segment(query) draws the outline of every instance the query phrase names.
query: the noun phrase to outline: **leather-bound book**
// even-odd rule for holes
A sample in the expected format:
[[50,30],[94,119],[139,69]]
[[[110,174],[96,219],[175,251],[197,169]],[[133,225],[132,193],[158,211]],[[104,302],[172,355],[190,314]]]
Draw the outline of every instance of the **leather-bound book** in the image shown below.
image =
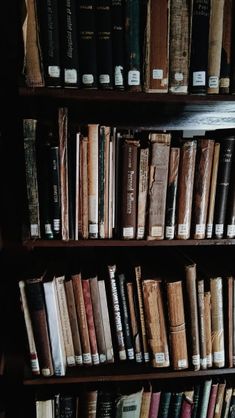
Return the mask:
[[137,302],[136,298],[137,298],[135,291],[134,283],[128,281],[127,286],[127,293],[129,308],[130,315],[130,319],[132,334],[133,342],[135,353],[135,359],[137,363],[142,363],[143,361],[143,357],[141,344],[141,340],[140,321],[138,311]]
[[208,208],[207,219],[206,234],[206,238],[212,238],[213,232],[214,211],[215,205],[216,188],[219,163],[220,146],[220,142],[216,142],[214,146],[214,151],[212,167],[211,180],[209,196]]
[[150,383],[144,390],[142,396],[141,408],[139,418],[149,418],[150,407],[151,401],[152,391],[152,387]]
[[233,391],[232,387],[226,387],[225,390],[223,406],[222,413],[222,417],[224,418],[228,418],[229,414],[229,410],[231,402],[232,395],[232,391]]
[[156,280],[149,279],[147,280],[143,280],[142,285],[143,289],[143,293],[144,311],[146,320],[146,324],[148,343],[151,349],[152,359],[152,365],[155,367],[168,367],[170,363],[169,360],[169,354],[167,337],[166,324],[163,305],[163,301],[161,285],[161,280]]
[[139,152],[138,175],[138,191],[137,214],[137,236],[136,234],[137,239],[142,239],[145,237],[146,219],[146,208],[147,204],[148,186],[149,164],[149,148],[139,148]]
[[137,205],[137,171],[138,167],[137,163],[138,157],[138,151],[139,141],[134,140],[134,138],[128,138],[128,137],[123,140],[121,152],[122,156],[122,188],[121,197],[122,201],[121,206],[121,238],[126,239],[134,239],[136,236],[136,227]]
[[192,23],[191,50],[190,61],[190,92],[198,94],[206,94],[207,84],[208,58],[208,50],[209,30],[210,8],[210,0],[196,0],[193,2]]
[[161,395],[160,406],[158,416],[162,418],[167,418],[170,410],[170,404],[171,400],[172,392],[167,391],[162,391]]
[[222,418],[222,410],[224,401],[224,397],[226,385],[226,382],[220,382],[218,386],[217,396],[216,399],[215,408],[213,418]]
[[140,0],[127,0],[125,4],[125,40],[126,62],[126,80],[127,89],[133,91],[141,91],[142,87],[142,49],[141,51],[140,16],[141,11],[140,8]]
[[153,418],[158,417],[158,414],[160,405],[161,391],[153,391],[152,394],[150,408],[149,414],[149,418]]
[[182,281],[178,281],[174,282],[166,282],[167,298],[168,314],[169,332],[169,336],[171,351],[172,366],[174,370],[179,370],[188,368],[188,355],[186,335],[185,315],[184,308],[183,294],[182,285]]
[[211,324],[211,295],[210,291],[206,291],[205,293],[204,291],[204,308],[205,324],[205,328],[206,346],[206,350],[207,368],[213,367],[212,366],[212,343]]
[[124,23],[124,0],[111,0],[112,14],[112,34],[113,56],[114,80],[114,88],[118,90],[123,90],[125,86],[125,57],[124,38],[125,34]]
[[122,273],[117,275],[117,285],[119,301],[122,320],[123,326],[123,330],[124,336],[127,355],[128,360],[132,360],[135,358],[134,353],[134,348],[131,329],[130,320],[130,315],[126,290],[126,280],[125,275]]
[[206,234],[206,225],[209,196],[213,158],[214,148],[214,140],[206,139],[198,139],[197,152],[195,170],[194,190],[193,201],[193,239],[204,239]]
[[61,65],[63,85],[65,87],[77,87],[80,85],[79,62],[78,34],[77,4],[76,0],[71,0],[69,1],[63,0],[58,2],[59,8],[59,27],[60,31],[61,53]]
[[214,416],[215,411],[216,401],[218,390],[219,384],[217,383],[212,383],[210,395],[208,407],[207,418],[213,418]]
[[233,9],[233,0],[224,0],[223,26],[222,48],[221,53],[221,65],[220,69],[219,92],[221,94],[229,94],[230,90],[231,82],[231,65],[232,43],[232,31]]
[[177,209],[177,230],[176,235],[177,239],[187,239],[190,237],[191,219],[192,204],[193,194],[194,174],[195,170],[196,150],[196,140],[185,140],[182,144],[181,151],[179,173],[178,186]]
[[111,418],[114,416],[115,410],[115,393],[112,392],[107,390],[102,390],[102,389],[98,391],[97,410],[97,415],[95,416],[102,418]]
[[141,338],[143,346],[144,359],[145,363],[150,361],[149,350],[146,327],[146,320],[144,310],[143,294],[142,287],[141,267],[136,265],[135,270],[135,276],[137,293],[138,303],[139,316],[140,320],[141,332]]
[[183,395],[182,405],[181,409],[180,418],[191,418],[192,416],[192,412],[194,408],[194,398],[193,400],[194,391],[185,391]]
[[87,390],[86,394],[85,395],[85,416],[89,418],[96,418],[97,411],[98,395],[98,389],[93,389],[95,390]]
[[98,349],[100,362],[101,363],[107,362],[107,357],[105,339],[104,327],[108,327],[108,324],[104,324],[103,325],[101,304],[99,290],[98,286],[98,281],[97,276],[96,276],[89,279],[90,285],[90,290],[92,305],[94,320],[96,335]]
[[206,345],[206,334],[205,313],[205,309],[204,288],[204,279],[200,279],[197,283],[198,303],[199,324],[200,352],[200,359],[201,369],[207,369]]
[[97,45],[98,76],[98,82],[99,88],[104,89],[113,89],[113,65],[112,36],[112,25],[111,4],[111,0],[98,0],[96,3],[96,23]]
[[231,173],[231,177],[232,181],[230,183],[228,195],[228,200],[227,205],[225,223],[226,221],[225,230],[225,234],[227,238],[234,238],[235,236],[235,186],[234,182],[235,174],[235,161],[233,157],[233,159]]
[[213,362],[213,366],[219,368],[225,366],[225,356],[224,333],[224,323],[223,300],[223,296],[222,277],[210,278],[211,303],[212,332],[212,348]]
[[171,134],[161,133],[150,133],[151,151],[151,158],[149,172],[149,197],[148,220],[148,234],[147,238],[150,240],[157,239],[163,239],[165,230],[165,216],[166,198],[168,175],[169,161],[171,137]]
[[100,363],[97,342],[95,326],[94,320],[94,316],[92,303],[90,290],[90,286],[89,279],[82,279],[82,286],[84,302],[86,314],[88,329],[90,343],[92,360],[93,365],[96,365]]
[[28,303],[30,315],[32,322],[33,329],[38,356],[41,373],[45,377],[53,375],[54,371],[51,352],[51,347],[50,343],[49,332],[46,314],[46,309],[42,282],[43,276],[38,277],[26,279],[26,296]]
[[219,163],[216,193],[215,208],[214,221],[215,229],[214,234],[215,238],[222,238],[224,234],[224,230],[226,219],[226,214],[229,188],[231,177],[232,160],[233,158],[234,152],[235,136],[232,134],[225,134],[221,142],[220,156]]
[[148,0],[147,5],[147,15],[145,31],[145,46],[144,69],[144,90],[147,92],[168,93],[169,62],[169,2],[164,0],[159,1],[157,2],[153,0]]
[[95,16],[95,0],[80,0],[78,6],[78,28],[79,46],[80,66],[80,70],[81,86],[85,88],[97,88],[98,84],[97,79],[97,48],[96,39]]
[[172,392],[170,407],[171,415],[170,413],[171,418],[179,418],[180,416],[181,409],[183,398],[183,392],[174,392],[173,394]]
[[194,385],[193,403],[193,405],[192,418],[196,418],[199,410],[199,401],[200,397],[201,387],[200,383],[198,383]]
[[185,266],[185,282],[187,302],[186,305],[188,309],[187,317],[189,317],[189,327],[188,334],[190,337],[190,344],[191,362],[194,370],[200,370],[200,352],[199,335],[198,312],[197,292],[196,271],[196,264],[195,264]]
[[171,147],[170,152],[169,166],[168,177],[167,194],[166,201],[165,227],[165,239],[174,239],[175,235],[176,211],[177,192],[178,188],[178,175],[179,171],[180,151],[180,147]]

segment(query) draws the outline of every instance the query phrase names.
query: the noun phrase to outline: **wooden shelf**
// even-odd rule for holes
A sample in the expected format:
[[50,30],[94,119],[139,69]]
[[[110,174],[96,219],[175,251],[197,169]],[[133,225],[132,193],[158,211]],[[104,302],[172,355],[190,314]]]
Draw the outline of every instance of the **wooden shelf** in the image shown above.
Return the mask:
[[77,376],[54,377],[44,378],[33,378],[25,379],[23,383],[28,386],[33,385],[54,385],[79,383],[106,382],[134,381],[155,380],[184,379],[219,376],[230,375],[235,373],[235,368],[212,369],[196,371],[156,371],[156,369],[152,369],[149,371],[138,372],[139,367],[136,367],[136,372],[131,372],[128,370],[124,373],[112,368],[112,371],[94,373],[87,371],[86,372],[82,371],[77,372]]
[[89,239],[91,240],[71,240],[67,241],[57,240],[29,240],[24,242],[23,246],[29,250],[36,248],[47,248],[88,247],[156,247],[193,246],[228,246],[235,245],[235,239],[213,239],[195,240],[191,239],[187,240],[122,240],[100,239],[95,240]]

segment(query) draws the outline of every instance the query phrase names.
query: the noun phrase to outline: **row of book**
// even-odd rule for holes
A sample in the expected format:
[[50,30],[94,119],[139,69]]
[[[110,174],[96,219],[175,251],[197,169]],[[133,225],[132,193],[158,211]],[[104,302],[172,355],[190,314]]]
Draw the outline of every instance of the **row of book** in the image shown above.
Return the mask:
[[[185,266],[185,280],[162,278],[157,275],[153,278],[142,278],[140,265],[134,268],[135,279],[131,282],[123,272],[118,272],[116,265],[108,265],[106,278],[98,280],[97,276],[83,279],[81,273],[70,276],[48,274],[19,281],[23,310],[29,345],[32,372],[36,375],[41,374],[45,376],[57,375],[62,376],[66,374],[67,366],[96,365],[129,360],[138,364],[148,363],[157,368],[171,367],[173,370],[219,368],[226,366],[234,367],[234,299],[235,289],[233,277],[214,277],[207,280],[197,278],[196,264]],[[229,302],[223,306],[225,294]],[[167,303],[164,307],[164,299]]]
[[23,119],[26,177],[30,231],[30,238],[59,239],[118,238],[123,239],[174,239],[235,238],[235,186],[234,181],[235,159],[235,139],[234,130],[206,132],[204,136],[195,136],[191,138],[183,138],[182,132],[156,132],[142,129],[130,130],[94,124],[78,127],[70,127],[67,108],[59,108],[58,128],[43,125],[43,121],[32,119]]
[[228,0],[196,0],[192,1],[180,0],[176,2],[172,0],[149,0],[145,3],[140,1],[104,0],[98,4],[93,0],[48,1],[50,0],[34,1],[25,0],[25,16],[23,26],[23,38],[25,55],[24,68],[27,86],[56,86],[110,89],[127,89],[139,91],[143,88],[146,92],[197,93],[235,93],[234,77],[234,60],[232,48],[232,35],[233,17],[232,2]]
[[[89,389],[84,393],[75,395],[71,395],[58,393],[46,399],[36,399],[36,418],[58,418],[66,416],[80,418],[190,418],[230,418],[234,417],[235,405],[235,391],[233,387],[225,381],[215,381],[209,378],[200,383],[193,385],[184,385],[187,389],[178,390],[172,390],[171,388],[157,389],[149,382],[141,387],[136,388],[134,392],[130,390],[125,389],[121,386],[112,390],[104,389]],[[66,409],[67,415],[64,414]]]

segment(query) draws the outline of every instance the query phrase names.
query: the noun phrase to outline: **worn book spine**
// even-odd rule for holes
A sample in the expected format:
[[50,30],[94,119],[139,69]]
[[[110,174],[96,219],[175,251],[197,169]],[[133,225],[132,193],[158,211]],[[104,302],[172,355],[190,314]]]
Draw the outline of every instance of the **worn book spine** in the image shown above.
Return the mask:
[[78,31],[79,43],[80,65],[81,82],[81,86],[85,88],[97,88],[98,83],[97,80],[97,50],[96,39],[95,16],[95,0],[80,0],[78,7]]
[[77,365],[81,365],[83,363],[82,356],[82,351],[80,334],[78,324],[76,309],[75,299],[74,295],[72,279],[70,278],[66,280],[65,281],[65,289],[67,302],[69,318],[70,322],[73,341],[75,356],[75,360]]
[[168,93],[169,62],[169,2],[164,0],[157,2],[153,0],[148,0],[147,5],[147,15],[145,31],[145,47],[144,70],[144,90],[147,92]]
[[114,316],[115,326],[116,335],[118,351],[119,359],[122,360],[126,360],[127,358],[126,347],[124,336],[122,320],[121,318],[120,303],[118,295],[116,276],[116,265],[110,265],[108,266],[109,278],[109,283],[111,292],[112,304],[112,308]]
[[179,172],[178,186],[177,213],[177,231],[176,235],[177,239],[187,239],[190,237],[191,219],[192,204],[193,194],[194,174],[195,170],[196,150],[196,140],[187,140],[182,143],[181,152]]
[[52,182],[52,219],[53,233],[55,238],[58,239],[61,237],[61,192],[60,183],[59,152],[59,147],[54,145],[50,147],[50,167]]
[[33,119],[24,119],[23,122],[24,148],[25,171],[27,192],[28,206],[28,212],[30,231],[30,238],[40,238],[40,223],[39,202],[38,179],[37,167],[36,158],[36,134],[37,120]]
[[76,362],[75,361],[75,357],[74,346],[72,336],[71,326],[69,317],[68,308],[65,289],[65,276],[57,276],[55,279],[59,309],[62,328],[66,358],[66,362],[68,366],[75,366]]
[[169,161],[171,137],[171,134],[159,133],[150,133],[151,149],[151,159],[149,171],[149,203],[148,234],[147,239],[164,239],[165,223],[165,218],[166,198],[168,175]]
[[217,394],[215,407],[214,414],[213,418],[221,418],[222,416],[222,410],[224,401],[224,397],[226,385],[226,382],[220,382],[218,386],[218,390]]
[[89,336],[87,321],[84,301],[82,288],[81,275],[80,273],[72,275],[73,288],[76,305],[77,316],[80,334],[81,338],[82,352],[83,360],[83,364],[91,365],[92,363],[91,350]]
[[99,131],[98,150],[98,197],[98,212],[99,234],[99,238],[108,238],[108,214],[109,192],[109,156],[110,134],[110,128],[105,126],[101,126]]
[[219,82],[221,62],[222,39],[223,35],[223,24],[224,4],[224,0],[211,0],[211,9],[209,27],[208,57],[208,83],[207,94],[219,94]]
[[121,238],[126,239],[134,239],[136,236],[136,228],[137,206],[137,171],[138,167],[137,162],[139,141],[132,139],[126,138],[121,145],[122,149],[122,158],[123,162],[122,169],[122,193],[121,216]]
[[94,320],[94,316],[92,303],[90,289],[90,284],[89,279],[82,279],[82,283],[83,295],[85,307],[87,321],[89,337],[91,350],[92,362],[95,365],[100,364],[97,342],[95,326]]
[[103,324],[101,303],[98,285],[98,281],[97,276],[96,276],[89,279],[90,286],[90,290],[93,312],[94,320],[96,335],[98,350],[100,363],[104,363],[107,362],[106,346],[105,341],[105,336],[104,327],[108,327],[108,324]]
[[30,359],[31,370],[33,375],[40,375],[40,370],[38,356],[35,341],[33,329],[32,322],[30,315],[28,303],[26,295],[25,285],[25,281],[21,280],[19,282],[20,295],[23,313],[24,317],[27,336],[29,349]]
[[141,91],[142,87],[141,70],[142,58],[141,54],[140,29],[140,14],[141,10],[140,5],[140,0],[126,0],[125,5],[125,40],[126,62],[126,77],[127,79],[126,84],[128,89],[132,91]]
[[207,219],[206,232],[206,238],[212,238],[213,232],[214,213],[215,203],[216,190],[217,180],[219,161],[220,147],[220,143],[216,142],[214,146],[214,151],[212,167],[211,180],[209,196],[208,209]]
[[169,392],[163,391],[161,394],[160,406],[159,411],[159,417],[166,418],[167,418],[170,410],[170,404],[172,393],[173,392]]
[[149,148],[140,148],[139,154],[138,173],[138,185],[137,218],[137,230],[136,239],[143,239],[145,236],[146,214],[147,199],[148,189],[148,184],[149,162]]
[[212,366],[212,342],[211,323],[211,295],[210,291],[206,291],[205,293],[204,291],[204,307],[205,321],[205,325],[206,345],[206,352],[207,364],[207,368],[211,368]]
[[68,143],[67,145],[68,137],[68,108],[59,108],[58,113],[58,118],[59,140],[59,151],[60,165],[59,163],[60,171],[61,203],[61,226],[62,240],[69,240],[69,207],[68,184]]
[[152,363],[153,367],[166,367],[170,366],[168,345],[166,329],[166,325],[164,313],[161,283],[159,280],[154,280],[151,279],[147,280],[143,280],[142,284],[143,290],[143,295],[144,309],[146,321],[147,336],[149,345],[151,349],[152,359]]
[[216,192],[215,209],[214,220],[215,230],[214,232],[215,238],[222,238],[224,234],[224,230],[226,219],[226,214],[228,195],[229,187],[230,183],[232,162],[234,151],[235,136],[229,135],[225,136],[221,142],[221,146],[219,163],[217,183]]
[[178,180],[179,167],[180,155],[180,147],[171,147],[170,151],[169,164],[168,180],[167,189],[166,203],[165,226],[165,239],[174,239],[175,234],[176,214],[176,202],[177,198]]
[[[234,238],[235,236],[235,190],[234,183],[232,180],[229,187],[228,198],[228,199],[226,211],[226,216],[225,220],[226,224],[225,230],[225,234],[227,238]],[[231,173],[231,179],[234,179],[235,171],[235,162],[233,158]]]
[[117,275],[117,280],[116,278],[117,284],[118,294],[122,321],[125,344],[126,347],[127,357],[130,360],[134,360],[135,356],[134,355],[134,350],[130,321],[130,315],[127,296],[126,291],[126,280],[125,275],[122,273]]
[[28,87],[42,87],[45,85],[44,78],[44,72],[43,65],[42,54],[39,36],[38,24],[39,24],[38,20],[37,9],[35,0],[24,0],[25,8],[25,14],[22,27],[23,40],[24,52],[24,66],[23,71],[25,75],[26,83]]
[[234,319],[233,315],[234,305],[233,295],[234,291],[234,276],[224,277],[224,316],[225,320],[224,323],[225,339],[226,345],[225,343],[226,366],[229,367],[233,367],[233,337]]
[[209,31],[210,9],[210,0],[196,0],[193,2],[192,23],[191,52],[190,59],[190,92],[198,94],[206,94],[207,85],[208,63],[208,49]]
[[98,72],[98,82],[99,88],[104,89],[113,89],[113,62],[112,55],[113,57],[112,44],[112,25],[111,4],[111,0],[97,0],[96,3],[96,24],[97,46]]
[[202,387],[202,390],[201,395],[199,401],[199,406],[198,417],[201,418],[207,417],[207,413],[208,409],[210,395],[212,383],[212,379],[206,379]]
[[231,388],[226,387],[225,391],[223,407],[222,412],[222,417],[224,418],[228,418],[229,414],[229,410],[231,402],[232,394],[233,389]]
[[199,413],[199,406],[200,390],[201,386],[200,383],[198,383],[194,385],[194,390],[193,401],[193,405],[192,418],[196,418],[198,413]]
[[133,340],[135,353],[135,359],[137,363],[142,363],[143,361],[143,357],[141,343],[141,337],[139,317],[137,308],[137,304],[136,299],[137,295],[135,294],[134,285],[132,282],[128,282],[127,285],[127,293],[129,308],[130,316],[130,320]]
[[197,152],[195,170],[194,190],[193,201],[193,239],[204,239],[206,234],[206,222],[210,187],[212,166],[214,149],[214,140],[206,139],[198,139]]
[[109,389],[102,389],[104,390],[99,390],[98,394],[97,409],[97,417],[104,418],[110,418],[114,415],[116,411],[115,402],[115,396],[113,392],[108,390]]
[[61,51],[61,63],[62,75],[63,83],[64,87],[78,87],[80,83],[79,70],[79,63],[78,32],[77,21],[78,23],[77,14],[77,4],[76,0],[63,0],[59,2],[59,27],[60,31]]
[[85,416],[89,418],[96,418],[97,410],[98,393],[98,389],[93,389],[95,390],[89,390],[86,392],[85,405]]
[[143,301],[142,284],[141,271],[141,267],[136,265],[135,270],[135,277],[137,293],[138,303],[139,316],[140,320],[141,332],[141,337],[143,346],[144,360],[145,362],[149,362],[150,360],[148,343],[147,336],[145,318]]
[[116,417],[121,417],[125,414],[127,418],[132,418],[135,413],[135,417],[140,417],[141,406],[143,393],[143,389],[142,389],[138,391],[138,392],[125,395],[121,395],[116,404]]
[[191,418],[192,416],[192,412],[194,408],[194,404],[193,395],[189,394],[187,393],[189,392],[184,392],[183,397],[181,409],[181,413],[180,417],[185,418]]
[[172,364],[173,370],[179,370],[188,368],[188,355],[186,335],[185,317],[184,310],[184,306],[182,285],[182,281],[178,281],[176,282],[167,282],[166,286],[167,292],[168,315],[169,325],[169,337],[171,349]]
[[153,391],[152,394],[150,408],[149,414],[149,418],[153,418],[158,417],[159,408],[160,404],[161,391]]
[[207,418],[213,418],[214,416],[215,411],[216,401],[218,390],[219,384],[217,383],[212,383],[209,400],[207,415]]
[[189,77],[189,53],[190,31],[191,2],[187,0],[179,0],[175,1],[171,1],[170,8],[170,34],[169,57],[170,64],[169,71],[169,91],[172,93],[184,94],[188,93]]
[[170,409],[172,412],[172,418],[179,418],[180,416],[181,409],[183,398],[183,392],[173,392],[171,398]]
[[200,369],[200,353],[199,334],[198,313],[197,290],[196,268],[196,264],[195,264],[185,266],[185,280],[186,288],[187,302],[186,306],[188,306],[189,310],[189,332],[191,344],[190,343],[191,351],[191,362],[195,371]]
[[110,321],[108,308],[106,291],[105,284],[104,280],[99,280],[98,283],[99,296],[101,303],[101,309],[102,321],[104,329],[104,334],[106,350],[106,354],[107,362],[109,363],[113,363],[114,361],[114,356],[112,339]]
[[200,348],[200,361],[201,369],[207,369],[206,347],[206,335],[205,314],[205,310],[204,289],[204,279],[200,279],[197,283],[198,303],[199,324]]
[[152,391],[151,384],[150,387],[143,391],[142,398],[140,413],[139,418],[149,418],[150,405],[151,401]]
[[88,239],[89,235],[89,223],[88,219],[89,215],[89,209],[88,211],[89,206],[88,175],[88,138],[86,137],[82,137],[81,142],[81,155],[80,162],[81,166],[80,187],[81,192],[80,196],[81,202],[81,237],[84,239]]
[[213,366],[218,368],[225,366],[225,356],[224,333],[224,322],[223,305],[222,280],[221,276],[216,278],[210,278],[211,303],[211,307],[212,329],[212,348],[213,362]]
[[125,33],[124,24],[124,0],[111,0],[112,18],[112,38],[113,52],[114,84],[114,88],[119,90],[123,90],[125,86],[125,68],[124,37]]
[[51,352],[51,348],[49,334],[48,325],[46,315],[46,308],[44,299],[44,295],[42,283],[42,276],[37,278],[27,279],[26,282],[26,297],[28,302],[29,310],[33,328],[36,346],[39,362],[41,373],[45,377],[53,375],[54,371]]
[[88,127],[88,216],[89,234],[89,238],[98,238],[98,145],[99,129],[97,124],[89,124]]
[[231,66],[232,44],[232,33],[233,11],[233,0],[224,0],[223,26],[222,46],[221,55],[220,79],[219,82],[219,94],[229,94],[230,90],[231,82]]

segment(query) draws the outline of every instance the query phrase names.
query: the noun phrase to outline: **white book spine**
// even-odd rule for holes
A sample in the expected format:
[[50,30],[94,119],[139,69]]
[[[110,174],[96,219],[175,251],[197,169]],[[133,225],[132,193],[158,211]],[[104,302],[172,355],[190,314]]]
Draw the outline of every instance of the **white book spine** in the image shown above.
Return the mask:
[[106,349],[107,361],[110,362],[114,362],[114,356],[112,340],[110,322],[108,309],[106,293],[105,285],[104,280],[98,280],[98,285],[99,293],[101,304],[101,313],[104,326],[104,333]]

